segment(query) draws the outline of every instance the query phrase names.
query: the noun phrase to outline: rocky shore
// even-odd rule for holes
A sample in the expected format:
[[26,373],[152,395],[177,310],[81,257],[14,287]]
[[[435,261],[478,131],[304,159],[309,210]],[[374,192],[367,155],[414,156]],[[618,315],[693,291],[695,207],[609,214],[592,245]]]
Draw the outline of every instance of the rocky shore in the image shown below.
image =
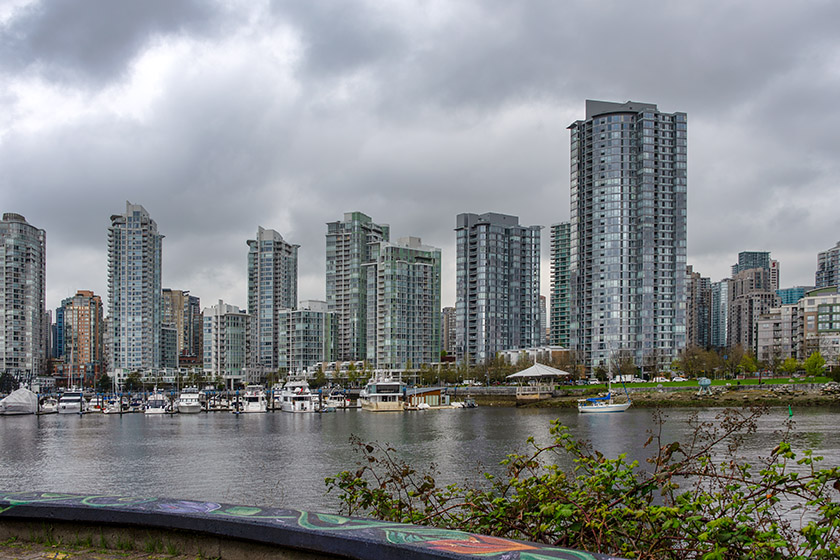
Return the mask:
[[[817,386],[811,385],[804,387],[793,384],[750,386],[713,386],[709,394],[700,394],[699,389],[686,387],[675,390],[660,390],[656,388],[632,389],[630,396],[634,407],[649,408],[696,407],[735,407],[756,405],[805,407],[812,406],[836,406],[840,411],[840,383],[830,382]],[[540,408],[577,408],[577,400],[584,397],[583,391],[570,391],[566,395],[518,406]],[[517,406],[515,395],[476,395],[474,398],[480,406]]]

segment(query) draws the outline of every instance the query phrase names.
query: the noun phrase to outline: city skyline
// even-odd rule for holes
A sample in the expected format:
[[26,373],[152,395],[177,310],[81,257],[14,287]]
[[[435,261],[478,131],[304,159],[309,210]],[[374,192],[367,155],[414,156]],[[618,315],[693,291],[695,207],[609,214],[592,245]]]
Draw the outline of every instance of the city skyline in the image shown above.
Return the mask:
[[[840,114],[834,100],[840,88],[835,70],[837,6],[770,3],[607,6],[595,3],[511,6],[395,4],[374,9],[363,4],[255,6],[146,4],[129,17],[92,1],[71,7],[22,1],[0,7],[0,33],[8,46],[0,56],[0,91],[9,106],[0,123],[0,209],[21,214],[47,232],[47,308],[83,289],[107,297],[107,217],[128,199],[144,206],[164,232],[163,287],[188,290],[208,303],[220,299],[246,307],[247,264],[242,245],[259,224],[301,244],[299,299],[325,299],[323,224],[344,212],[361,211],[393,226],[393,238],[411,235],[442,249],[442,304],[455,303],[455,239],[451,218],[461,212],[500,212],[546,227],[569,218],[569,125],[581,116],[585,100],[656,102],[662,111],[685,111],[689,117],[688,264],[714,281],[726,277],[739,251],[770,251],[781,264],[781,287],[813,284],[817,253],[833,247],[840,237],[833,209],[839,200],[836,123]],[[542,295],[548,295],[548,235],[541,246]],[[582,34],[584,21],[598,21],[607,43]],[[656,25],[657,33],[637,34],[642,25]]]

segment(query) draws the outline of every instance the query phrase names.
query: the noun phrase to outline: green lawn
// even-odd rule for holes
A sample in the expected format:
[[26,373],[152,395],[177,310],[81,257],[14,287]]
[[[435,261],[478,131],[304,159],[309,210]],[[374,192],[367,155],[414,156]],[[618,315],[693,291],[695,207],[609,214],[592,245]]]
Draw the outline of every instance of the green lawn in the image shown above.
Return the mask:
[[[787,377],[775,378],[765,378],[760,379],[762,384],[789,384],[792,378],[794,383],[825,383],[831,381],[828,377],[821,376],[819,377],[813,377],[791,378]],[[738,380],[726,380],[724,379],[712,380],[712,386],[725,386],[726,384],[737,385],[759,385],[759,378],[749,378]],[[699,387],[697,379],[692,379],[682,382],[670,382],[662,383],[663,387],[688,387],[695,388]],[[656,387],[660,383],[646,382],[644,383],[626,383],[626,387]],[[606,384],[597,384],[599,385],[576,386],[576,388],[583,389],[587,388],[602,389],[606,389]],[[613,383],[613,387],[620,387],[622,383]]]

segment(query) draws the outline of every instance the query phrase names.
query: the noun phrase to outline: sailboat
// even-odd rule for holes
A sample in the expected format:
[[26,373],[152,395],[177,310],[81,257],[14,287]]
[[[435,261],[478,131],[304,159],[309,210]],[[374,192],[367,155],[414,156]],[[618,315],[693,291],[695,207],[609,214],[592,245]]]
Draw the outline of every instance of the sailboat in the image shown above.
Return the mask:
[[603,413],[624,412],[631,406],[632,402],[630,399],[625,386],[625,394],[627,394],[627,401],[615,402],[613,394],[611,390],[611,378],[608,378],[607,385],[607,391],[606,395],[599,397],[592,397],[578,400],[578,409],[580,413]]

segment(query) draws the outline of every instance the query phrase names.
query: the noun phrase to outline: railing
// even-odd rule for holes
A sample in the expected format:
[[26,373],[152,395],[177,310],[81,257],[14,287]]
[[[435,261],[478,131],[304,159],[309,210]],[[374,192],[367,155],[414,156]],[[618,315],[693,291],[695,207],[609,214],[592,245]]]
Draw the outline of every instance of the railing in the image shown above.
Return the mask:
[[565,549],[534,543],[435,528],[287,509],[254,507],[201,501],[188,501],[162,498],[34,492],[0,492],[0,539],[7,540],[13,537],[23,540],[43,539],[93,543],[97,547],[128,549],[132,546],[147,551],[155,547],[184,554],[217,557],[223,560],[233,558],[321,558],[325,556],[363,560],[420,560],[481,558],[491,560],[513,559],[528,560],[572,559],[583,560],[604,560],[616,557]]

